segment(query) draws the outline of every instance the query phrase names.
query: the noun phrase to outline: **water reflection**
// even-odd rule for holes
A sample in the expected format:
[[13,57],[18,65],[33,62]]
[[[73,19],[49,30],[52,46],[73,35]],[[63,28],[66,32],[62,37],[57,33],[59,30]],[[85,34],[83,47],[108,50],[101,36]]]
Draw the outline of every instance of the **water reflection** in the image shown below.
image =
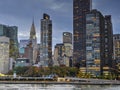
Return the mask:
[[116,86],[114,85],[115,86],[109,85],[54,85],[48,84],[50,85],[42,84],[0,84],[0,90],[120,90],[120,86]]

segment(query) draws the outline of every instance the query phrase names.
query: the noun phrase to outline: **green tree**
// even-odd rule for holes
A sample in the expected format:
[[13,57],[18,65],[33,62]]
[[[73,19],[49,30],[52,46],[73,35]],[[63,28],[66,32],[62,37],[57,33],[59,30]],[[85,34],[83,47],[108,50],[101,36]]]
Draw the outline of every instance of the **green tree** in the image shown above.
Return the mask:
[[107,77],[106,75],[106,79],[107,79],[111,80],[112,78],[112,74],[111,73],[108,73]]
[[16,74],[19,75],[24,75],[24,73],[30,68],[28,67],[16,67],[16,69],[15,67],[13,71],[16,71]]
[[77,75],[79,71],[79,69],[75,67],[71,67],[70,69],[69,67],[69,75],[67,76],[72,76],[73,77],[77,76]]
[[38,67],[33,66],[29,67],[17,67],[12,71],[8,72],[11,73],[14,71],[16,71],[17,75],[20,75],[30,77],[34,77],[46,75],[44,76],[48,75],[53,74],[60,76],[58,77],[71,76],[76,76],[78,72],[78,69],[73,67],[64,67],[66,66],[62,67],[57,67],[59,66],[51,67]]
[[91,73],[86,73],[85,76],[85,78],[91,78],[91,76],[92,78]]
[[84,75],[79,69],[78,75],[77,73],[77,77],[82,78],[84,77]]

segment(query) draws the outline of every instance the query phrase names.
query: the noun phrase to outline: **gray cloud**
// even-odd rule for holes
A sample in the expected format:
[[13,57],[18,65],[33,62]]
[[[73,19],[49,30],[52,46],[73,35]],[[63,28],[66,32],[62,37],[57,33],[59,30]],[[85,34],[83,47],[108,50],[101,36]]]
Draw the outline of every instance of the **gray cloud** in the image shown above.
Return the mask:
[[112,16],[113,30],[114,33],[120,33],[119,28],[120,30],[119,24],[120,26],[119,18],[120,14],[119,10],[120,4],[120,0],[114,0],[116,1],[112,0],[93,0],[94,6],[94,8],[99,9],[97,10],[102,11],[100,12],[104,15],[111,15]]
[[[51,17],[51,19],[53,23],[53,47],[55,43],[63,42],[62,41],[62,32],[67,31],[72,32],[73,26],[73,10],[72,5],[73,7],[72,1],[74,0],[0,0],[0,22],[1,24],[12,25],[18,26],[19,30],[19,39],[23,39],[27,38],[28,40],[29,36],[29,33],[32,22],[33,17],[34,15],[34,20],[36,28],[38,40],[39,43],[40,41],[40,19],[42,18],[42,14],[44,13],[48,13]],[[113,25],[114,33],[118,33],[120,28],[119,27],[120,23],[118,17],[119,19],[120,14],[119,10],[120,4],[120,0],[93,0],[93,8],[95,8],[102,12],[104,15],[109,14],[113,15],[112,16]],[[27,33],[25,36],[24,33]]]

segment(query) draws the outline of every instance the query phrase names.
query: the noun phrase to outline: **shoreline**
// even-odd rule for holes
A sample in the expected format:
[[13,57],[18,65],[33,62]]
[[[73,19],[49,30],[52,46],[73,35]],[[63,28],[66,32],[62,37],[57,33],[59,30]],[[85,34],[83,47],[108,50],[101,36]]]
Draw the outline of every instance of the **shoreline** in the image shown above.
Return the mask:
[[45,85],[50,84],[66,84],[79,85],[120,85],[120,82],[113,82],[115,83],[111,82],[96,82],[98,83],[94,82],[64,82],[50,81],[0,81],[0,84],[47,84]]

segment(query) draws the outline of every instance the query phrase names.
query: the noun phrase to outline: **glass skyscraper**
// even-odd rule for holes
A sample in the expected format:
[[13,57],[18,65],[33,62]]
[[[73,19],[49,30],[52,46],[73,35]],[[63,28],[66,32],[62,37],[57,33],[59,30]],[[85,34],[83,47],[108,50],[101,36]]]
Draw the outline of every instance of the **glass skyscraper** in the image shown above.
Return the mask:
[[105,23],[105,32],[104,30],[105,34],[105,59],[104,66],[107,66],[112,67],[113,57],[113,31],[112,24],[111,15],[107,15],[104,17]]
[[13,41],[15,46],[18,48],[18,35],[17,37],[18,33],[18,27],[16,26],[9,26],[0,24],[0,36],[5,36],[9,38],[11,38],[9,39]]
[[52,20],[50,20],[50,16],[47,14],[43,14],[43,19],[41,19],[41,43],[40,58],[40,62],[41,66],[45,66],[46,67],[51,66],[52,62]]
[[102,74],[107,75],[112,72],[113,52],[113,35],[112,26],[111,17],[112,16],[108,15],[104,17],[101,13],[102,12],[100,12],[96,10],[92,10],[92,11],[86,14],[86,71],[87,73],[91,73],[95,76],[98,76]]
[[86,40],[86,27],[85,29],[86,25],[86,13],[88,13],[90,11],[91,7],[91,0],[73,0],[73,38],[74,36],[73,45],[73,59],[75,64],[77,64],[77,66],[82,66],[80,67],[86,66],[85,59],[86,61],[86,51],[85,53],[86,49],[86,44],[85,46],[86,42],[85,44]]
[[93,10],[87,14],[86,15],[86,71],[87,73],[91,73],[96,76],[101,75],[101,66],[103,60],[104,62],[104,43],[105,45],[104,40],[104,18],[102,14],[98,11],[97,10]]

